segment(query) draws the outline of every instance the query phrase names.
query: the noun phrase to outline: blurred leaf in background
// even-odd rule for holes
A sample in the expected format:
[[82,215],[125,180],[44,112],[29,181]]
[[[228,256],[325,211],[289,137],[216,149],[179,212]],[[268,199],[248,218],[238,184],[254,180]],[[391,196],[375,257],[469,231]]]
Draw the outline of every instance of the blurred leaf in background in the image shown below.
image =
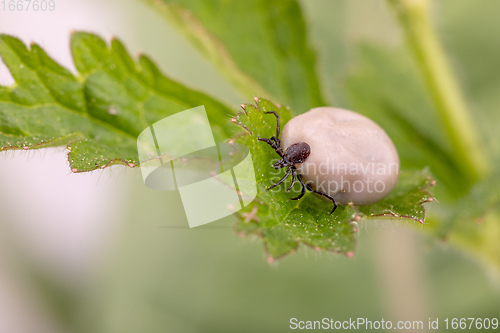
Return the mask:
[[277,102],[291,106],[297,113],[301,113],[313,107],[326,105],[316,71],[316,55],[308,40],[306,25],[300,6],[295,0],[273,2],[262,0],[238,1],[223,1],[170,0],[152,1],[146,0],[179,28],[215,65],[221,72],[249,98],[260,96],[271,98]]
[[[496,60],[494,50],[486,51],[495,46],[481,47],[482,61],[470,58],[470,50],[478,50],[478,43],[487,36],[491,39],[495,36],[477,28],[491,28],[486,11],[495,12],[494,5],[491,1],[486,7],[478,10],[478,17],[485,17],[483,23],[466,32],[461,30],[462,24],[454,25],[452,20],[449,24],[459,31],[440,32],[445,42],[449,39],[458,43],[448,52],[451,59],[459,58],[461,49],[465,58],[461,64],[469,63],[473,66],[457,66],[461,82],[457,84],[467,91],[466,95],[470,100],[471,129],[479,128],[479,145],[476,149],[484,149],[487,157],[493,164],[492,174],[478,184],[471,185],[463,171],[463,165],[452,155],[451,142],[445,135],[443,120],[437,117],[438,112],[424,83],[425,73],[419,72],[418,57],[411,54],[412,48],[403,49],[362,44],[357,47],[357,56],[356,65],[347,79],[347,87],[353,108],[378,120],[393,139],[400,153],[402,166],[428,164],[438,178],[440,186],[436,187],[436,195],[441,204],[431,209],[431,224],[427,230],[436,230],[438,238],[444,235],[454,244],[470,250],[488,263],[500,268],[500,253],[497,248],[495,239],[500,237],[496,223],[477,224],[477,218],[490,213],[488,221],[498,219],[498,215],[491,213],[500,202],[495,179],[500,169],[498,161],[500,136],[493,128],[500,124],[498,114],[494,110],[500,106],[498,98],[493,106],[490,100],[483,102],[484,96],[488,96],[488,83],[496,85],[490,75],[483,76],[486,83],[479,82],[483,75],[473,73],[487,71],[483,66],[494,66]],[[444,12],[454,19],[459,19],[460,14],[471,18],[471,2],[441,2],[430,9]],[[392,1],[404,7],[405,1]],[[488,61],[486,54],[491,55],[493,61]],[[472,156],[475,151],[464,152]],[[415,2],[416,6],[427,1]],[[469,79],[477,81],[470,85]],[[484,106],[478,108],[478,102]],[[496,44],[482,42],[486,45]],[[476,57],[480,54],[475,52]]]

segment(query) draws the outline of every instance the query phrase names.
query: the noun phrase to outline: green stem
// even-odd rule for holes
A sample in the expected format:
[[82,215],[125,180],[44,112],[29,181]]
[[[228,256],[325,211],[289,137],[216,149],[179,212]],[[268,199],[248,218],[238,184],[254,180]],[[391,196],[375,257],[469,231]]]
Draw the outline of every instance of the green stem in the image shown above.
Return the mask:
[[437,37],[430,18],[429,0],[386,0],[395,9],[410,48],[413,53],[439,115],[451,144],[453,158],[457,167],[470,182],[475,182],[489,171],[489,162],[484,152],[463,96],[455,79],[442,47]]

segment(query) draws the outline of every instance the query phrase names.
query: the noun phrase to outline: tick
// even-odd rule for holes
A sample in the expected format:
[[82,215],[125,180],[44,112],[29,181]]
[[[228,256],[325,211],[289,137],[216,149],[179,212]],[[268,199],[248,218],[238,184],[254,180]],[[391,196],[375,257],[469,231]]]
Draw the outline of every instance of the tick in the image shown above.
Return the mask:
[[281,158],[273,165],[275,169],[287,168],[286,175],[276,183],[268,188],[266,189],[269,190],[283,183],[291,174],[292,178],[290,186],[286,190],[287,192],[291,190],[295,184],[297,178],[302,186],[301,193],[296,197],[290,199],[292,200],[300,200],[305,194],[306,189],[312,192],[323,196],[332,201],[333,205],[334,205],[330,213],[331,214],[336,210],[337,206],[336,200],[333,197],[326,193],[313,189],[309,184],[305,183],[300,173],[297,172],[297,166],[305,162],[311,152],[310,146],[305,142],[300,142],[290,145],[285,151],[281,148],[280,133],[280,118],[276,111],[270,111],[265,114],[274,114],[277,120],[276,136],[272,136],[271,138],[258,138],[258,140],[265,142],[271,146]]
[[397,181],[399,173],[399,157],[391,140],[382,128],[368,118],[352,111],[330,107],[321,107],[313,109],[290,120],[281,131],[281,119],[276,111],[264,112],[275,116],[277,121],[276,135],[269,138],[257,138],[272,147],[281,158],[272,166],[276,169],[287,168],[286,175],[267,189],[269,190],[281,184],[291,175],[291,182],[286,191],[290,191],[298,180],[302,187],[300,194],[290,200],[300,200],[307,190],[320,195],[333,203],[333,208],[330,213],[334,212],[338,204],[354,204],[361,205],[368,204],[381,200],[392,190]]

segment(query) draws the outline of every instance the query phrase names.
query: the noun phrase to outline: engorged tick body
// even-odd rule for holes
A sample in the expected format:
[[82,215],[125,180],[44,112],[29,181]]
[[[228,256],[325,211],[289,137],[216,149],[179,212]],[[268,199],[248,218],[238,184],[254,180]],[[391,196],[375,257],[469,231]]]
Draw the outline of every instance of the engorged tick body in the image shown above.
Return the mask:
[[283,129],[281,134],[280,119],[278,113],[274,111],[266,112],[275,116],[277,120],[276,136],[269,138],[257,138],[272,147],[281,158],[273,167],[277,169],[287,168],[285,176],[272,186],[268,190],[280,185],[291,175],[292,179],[290,185],[286,191],[290,190],[298,179],[303,188],[300,195],[290,199],[297,200],[303,197],[306,189],[331,201],[334,205],[332,212],[336,210],[337,204],[351,204],[362,205],[374,203],[387,196],[394,187],[398,178],[400,165],[397,150],[389,137],[381,127],[368,118],[360,114],[347,110],[329,107],[321,107],[313,109],[290,120]]

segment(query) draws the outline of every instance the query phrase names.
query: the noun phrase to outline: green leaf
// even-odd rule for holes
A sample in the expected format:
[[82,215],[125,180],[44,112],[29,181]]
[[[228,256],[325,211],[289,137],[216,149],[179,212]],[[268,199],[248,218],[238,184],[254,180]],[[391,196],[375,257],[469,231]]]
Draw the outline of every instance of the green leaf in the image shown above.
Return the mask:
[[467,195],[461,198],[455,203],[453,212],[450,217],[446,219],[440,224],[440,228],[437,232],[438,236],[445,239],[449,237],[452,232],[456,232],[471,233],[469,227],[475,227],[479,226],[486,215],[500,205],[500,169],[497,173],[478,183],[473,187]]
[[316,65],[315,54],[307,39],[307,31],[301,9],[296,0],[287,0],[276,2],[262,0],[232,1],[217,0],[213,1],[173,0],[146,0],[176,25],[225,76],[229,78],[238,89],[247,96],[264,96],[273,98],[303,112],[314,106],[325,105],[315,69]]
[[361,113],[366,115],[381,125],[393,140],[400,155],[402,169],[410,169],[430,167],[433,173],[443,183],[446,196],[456,197],[466,193],[468,186],[455,164],[450,154],[451,150],[449,140],[444,134],[440,121],[425,90],[410,56],[406,51],[383,48],[378,46],[361,44],[356,48],[358,57],[357,63],[346,80],[346,86],[352,108]]
[[466,249],[470,252],[477,254],[482,260],[495,267],[500,270],[500,246],[498,240],[500,236],[500,192],[498,189],[500,185],[500,169],[495,174],[476,184],[467,195],[459,199],[453,207],[453,212],[438,225],[437,224],[436,234],[439,238]]
[[500,191],[497,190],[500,183],[500,177],[498,174],[485,181],[481,182],[474,186],[469,194],[457,202],[454,213],[449,218],[445,220],[437,231],[439,236],[453,245],[466,249],[488,265],[500,270],[500,244],[498,241],[500,237]]
[[365,216],[372,217],[381,217],[386,216],[398,218],[399,217],[412,219],[423,224],[426,218],[424,206],[421,204],[434,201],[433,196],[425,190],[437,183],[432,177],[430,172],[427,168],[417,172],[403,171],[401,172],[396,186],[388,196],[380,201],[370,205],[362,206],[357,207],[357,210]]
[[275,134],[276,120],[274,116],[263,113],[269,111],[277,111],[280,115],[282,126],[292,117],[288,108],[276,105],[265,99],[256,99],[256,104],[243,104],[244,110],[234,118],[234,122],[241,126],[242,130],[236,141],[249,147],[252,155],[258,188],[258,195],[253,205],[247,206],[241,214],[242,219],[235,228],[241,235],[256,234],[262,236],[270,261],[295,251],[301,242],[319,251],[324,250],[342,253],[350,256],[354,254],[358,229],[357,222],[361,220],[385,217],[409,219],[423,223],[425,219],[425,211],[422,204],[433,200],[431,195],[425,189],[435,184],[427,170],[416,172],[401,172],[399,182],[389,196],[379,202],[365,206],[341,205],[333,214],[329,213],[332,207],[331,202],[323,200],[308,192],[301,200],[291,202],[290,198],[298,195],[300,186],[296,186],[289,192],[285,192],[281,186],[269,191],[265,189],[284,176],[284,169],[281,175],[273,174],[274,169],[271,165],[279,158],[274,150],[264,143],[257,140],[258,137],[270,137]]
[[151,60],[142,54],[136,62],[129,56],[122,43],[114,38],[109,46],[99,36],[78,31],[71,36],[71,50],[79,76],[74,75],[54,61],[35,43],[29,49],[17,38],[0,34],[0,55],[17,83],[10,87],[0,86],[0,149],[32,149],[50,146],[67,145],[70,151],[69,160],[73,172],[88,171],[118,163],[137,165],[138,161],[136,140],[139,133],[152,123],[180,111],[204,104],[211,124],[218,141],[229,136],[227,114],[231,113],[230,109],[208,96],[188,88],[164,76]]

